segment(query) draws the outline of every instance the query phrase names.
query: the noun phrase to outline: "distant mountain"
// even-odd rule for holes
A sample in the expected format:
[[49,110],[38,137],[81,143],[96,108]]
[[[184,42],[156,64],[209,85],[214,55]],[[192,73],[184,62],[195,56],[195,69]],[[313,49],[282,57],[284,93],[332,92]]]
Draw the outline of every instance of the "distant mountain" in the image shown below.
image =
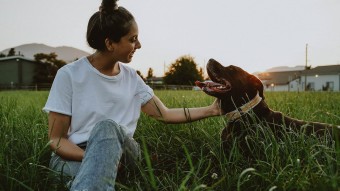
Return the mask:
[[[76,59],[84,56],[88,56],[90,53],[86,52],[82,50],[71,47],[66,46],[54,47],[48,46],[44,44],[30,43],[32,44],[26,44],[15,47],[10,47],[15,48],[16,54],[20,54],[27,58],[34,59],[34,55],[38,53],[44,53],[48,54],[52,52],[55,52],[58,56],[57,58],[65,61],[68,62],[74,61]],[[11,48],[8,48],[0,52],[2,53],[6,55],[7,55],[10,49]]]
[[305,66],[301,66],[301,65],[299,66],[292,67],[284,66],[280,66],[271,68],[266,70],[265,72],[275,72],[290,71],[300,71],[305,69]]

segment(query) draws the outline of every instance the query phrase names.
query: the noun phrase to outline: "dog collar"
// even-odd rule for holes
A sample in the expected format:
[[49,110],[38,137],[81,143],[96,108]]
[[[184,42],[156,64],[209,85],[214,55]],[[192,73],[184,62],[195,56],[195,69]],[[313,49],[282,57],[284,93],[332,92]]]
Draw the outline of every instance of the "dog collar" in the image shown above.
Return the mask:
[[240,118],[243,114],[248,112],[260,103],[262,99],[263,98],[259,96],[259,92],[257,92],[256,96],[251,100],[245,104],[235,110],[230,112],[224,115],[228,118],[228,120],[234,121],[236,119]]

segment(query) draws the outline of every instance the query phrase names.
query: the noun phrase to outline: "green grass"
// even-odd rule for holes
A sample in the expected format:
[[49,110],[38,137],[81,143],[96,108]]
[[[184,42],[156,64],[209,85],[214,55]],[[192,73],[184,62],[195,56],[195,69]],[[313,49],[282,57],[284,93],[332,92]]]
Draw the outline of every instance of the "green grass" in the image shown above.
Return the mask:
[[[138,172],[117,176],[117,190],[282,190],[340,190],[340,152],[336,147],[334,142],[325,138],[320,139],[300,133],[287,132],[281,139],[275,138],[268,128],[258,126],[249,137],[249,142],[254,160],[250,160],[238,152],[237,148],[233,147],[228,155],[222,151],[219,136],[227,121],[222,117],[214,117],[186,124],[163,124],[142,114],[134,137],[142,146],[142,160]],[[13,91],[15,92],[0,92],[0,190],[50,190],[53,183],[52,172],[47,168],[50,155],[47,136],[47,115],[41,110],[48,96],[48,92]],[[340,93],[310,92],[305,93],[273,92],[265,92],[266,99],[269,106],[290,116],[305,120],[323,122],[340,125]],[[190,107],[205,106],[213,103],[213,98],[206,95],[199,91],[157,91],[155,92],[168,107]]]

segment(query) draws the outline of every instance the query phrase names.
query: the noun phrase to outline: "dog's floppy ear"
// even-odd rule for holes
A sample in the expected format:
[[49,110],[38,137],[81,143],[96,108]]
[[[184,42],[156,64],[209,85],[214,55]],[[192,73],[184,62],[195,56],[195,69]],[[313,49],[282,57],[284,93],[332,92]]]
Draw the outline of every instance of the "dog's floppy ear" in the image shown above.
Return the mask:
[[261,99],[264,99],[264,93],[263,95],[264,88],[263,84],[260,79],[253,75],[250,75],[250,80],[251,82],[259,93],[259,96],[263,98]]

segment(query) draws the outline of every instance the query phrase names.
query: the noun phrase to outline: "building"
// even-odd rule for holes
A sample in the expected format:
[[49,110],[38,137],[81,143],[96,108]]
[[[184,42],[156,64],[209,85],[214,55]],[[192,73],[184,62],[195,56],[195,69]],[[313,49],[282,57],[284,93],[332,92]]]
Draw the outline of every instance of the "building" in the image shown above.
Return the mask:
[[300,78],[301,71],[283,71],[279,72],[269,72],[259,73],[258,76],[259,78],[262,82],[266,91],[294,91],[291,89],[296,89],[297,87],[297,85],[292,84],[292,86],[291,87],[290,82],[295,81],[295,80]]
[[326,91],[340,91],[340,65],[329,65],[325,66],[320,66],[306,70],[287,71],[275,72],[264,72],[257,75],[263,83],[265,91]]
[[340,65],[330,65],[326,66],[320,66],[313,68],[309,70],[305,70],[301,72],[301,88],[310,91],[340,91]]
[[163,83],[163,77],[150,77],[152,78],[147,78],[146,81],[147,84],[154,85],[162,85]]
[[11,56],[9,57],[4,57],[0,58],[0,88],[14,88],[19,86],[21,87],[23,86],[34,85],[34,77],[36,69],[38,66],[38,62],[35,61],[21,56]]

